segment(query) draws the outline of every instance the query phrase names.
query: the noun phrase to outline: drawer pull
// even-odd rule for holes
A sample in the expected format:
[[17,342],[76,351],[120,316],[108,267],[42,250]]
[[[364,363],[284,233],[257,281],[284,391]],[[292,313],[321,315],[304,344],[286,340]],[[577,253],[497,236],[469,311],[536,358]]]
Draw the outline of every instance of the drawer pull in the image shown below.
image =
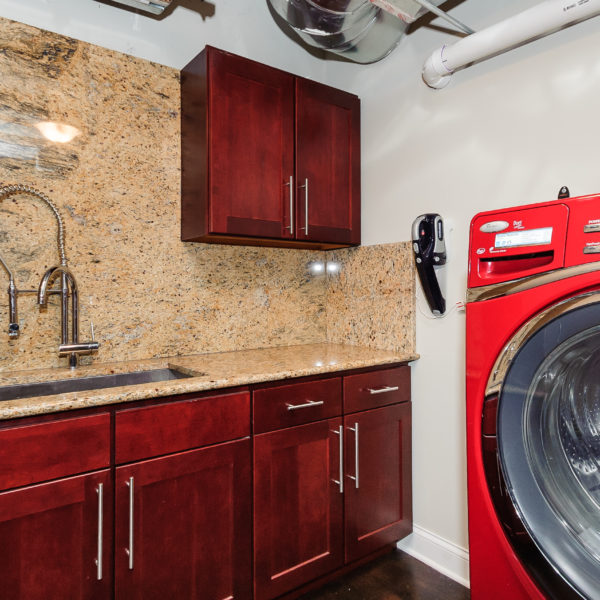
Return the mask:
[[324,405],[324,401],[320,400],[322,401],[308,401],[307,403],[296,405],[291,404],[287,403],[286,406],[287,406],[287,410],[290,411],[307,408]]
[[338,430],[332,430],[332,433],[339,435],[339,480],[333,480],[333,482],[339,486],[340,493],[344,493],[344,463],[343,459],[344,453],[343,427],[343,426],[340,425]]
[[294,198],[293,181],[293,177],[294,176],[290,175],[289,182],[283,185],[289,185],[290,191],[289,197],[290,207],[290,225],[284,228],[290,230],[290,235],[294,235]]
[[300,185],[299,188],[304,188],[305,192],[305,227],[301,227],[298,229],[304,230],[306,238],[308,237],[309,229],[309,214],[308,216],[309,208],[309,181],[306,177],[304,185]]
[[97,557],[96,561],[97,571],[97,580],[100,581],[103,577],[103,565],[102,561],[103,555],[103,484],[101,482],[96,489],[98,496],[98,521],[97,544]]
[[130,477],[126,484],[129,488],[129,529],[128,534],[129,538],[128,542],[130,546],[126,549],[126,553],[128,556],[128,564],[129,570],[133,570],[134,566],[134,477]]
[[350,427],[349,430],[354,432],[355,438],[355,476],[349,475],[347,476],[351,479],[354,480],[356,489],[359,489],[359,423],[355,421],[354,428]]
[[369,393],[372,395],[391,392],[397,391],[399,390],[399,386],[383,386],[385,387],[377,388],[368,388]]

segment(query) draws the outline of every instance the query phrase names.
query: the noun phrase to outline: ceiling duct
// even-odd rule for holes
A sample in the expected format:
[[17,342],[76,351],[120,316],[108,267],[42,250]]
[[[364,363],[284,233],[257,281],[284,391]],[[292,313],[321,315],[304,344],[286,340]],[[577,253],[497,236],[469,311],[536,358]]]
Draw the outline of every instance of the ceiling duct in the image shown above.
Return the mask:
[[[401,39],[408,25],[426,11],[419,0],[267,0],[274,11],[308,44],[343,56],[357,63],[371,63],[382,59],[392,51]],[[431,4],[436,7],[444,0],[433,0]]]
[[172,0],[112,0],[113,2],[135,8],[147,12],[159,15],[170,5]]

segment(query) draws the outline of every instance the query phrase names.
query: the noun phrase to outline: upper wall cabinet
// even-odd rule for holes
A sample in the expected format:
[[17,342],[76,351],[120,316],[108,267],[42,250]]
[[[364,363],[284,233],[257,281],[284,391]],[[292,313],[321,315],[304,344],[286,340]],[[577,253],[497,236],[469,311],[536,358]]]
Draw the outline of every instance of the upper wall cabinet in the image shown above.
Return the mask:
[[356,96],[211,47],[207,47],[182,70],[182,240],[216,243],[281,246],[325,249],[360,244],[360,101]]

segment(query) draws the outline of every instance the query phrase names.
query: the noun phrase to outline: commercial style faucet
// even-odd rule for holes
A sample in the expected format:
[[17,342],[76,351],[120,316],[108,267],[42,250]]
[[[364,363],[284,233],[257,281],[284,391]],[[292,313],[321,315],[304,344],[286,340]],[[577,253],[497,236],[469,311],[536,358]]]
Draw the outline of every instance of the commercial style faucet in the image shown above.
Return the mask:
[[[49,294],[57,294],[61,296],[61,342],[59,349],[59,356],[69,355],[69,366],[74,369],[78,363],[78,356],[84,354],[89,354],[98,350],[100,344],[94,340],[93,325],[92,326],[92,342],[79,342],[79,310],[78,287],[74,276],[67,265],[64,238],[64,226],[62,218],[53,202],[43,193],[29,186],[21,185],[6,185],[0,187],[0,200],[16,194],[25,194],[34,196],[46,204],[53,214],[57,222],[57,241],[60,265],[48,269],[42,278],[37,293],[39,307],[46,307]],[[17,311],[17,298],[19,294],[33,294],[36,290],[20,290],[16,287],[12,271],[8,267],[0,256],[0,264],[6,272],[9,278],[9,337],[13,339],[19,336],[19,327]],[[60,289],[47,289],[60,275]],[[69,341],[69,294],[71,298],[71,336]]]
[[[38,292],[38,306],[47,307],[48,288],[57,276],[61,275],[61,343],[59,347],[59,356],[69,355],[69,366],[73,368],[77,367],[79,355],[92,353],[98,350],[100,344],[94,340],[87,342],[79,342],[79,304],[77,283],[71,271],[64,264],[48,269],[42,278]],[[71,298],[71,339],[69,342],[69,332],[68,297],[70,292]]]

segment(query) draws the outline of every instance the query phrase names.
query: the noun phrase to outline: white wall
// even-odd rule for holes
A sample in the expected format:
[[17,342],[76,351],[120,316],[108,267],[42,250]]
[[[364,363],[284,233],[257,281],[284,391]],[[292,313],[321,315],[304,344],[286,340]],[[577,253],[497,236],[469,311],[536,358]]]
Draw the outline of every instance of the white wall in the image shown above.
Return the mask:
[[[471,216],[481,210],[553,199],[562,185],[568,185],[573,195],[600,192],[600,173],[598,166],[600,75],[600,18],[594,19],[456,74],[448,88],[434,92],[420,81],[421,64],[433,49],[454,39],[450,33],[431,28],[416,28],[385,61],[367,66],[315,59],[283,35],[272,21],[264,0],[214,0],[215,15],[204,20],[195,12],[180,6],[162,22],[89,0],[0,0],[0,15],[180,68],[208,43],[360,94],[363,104],[363,240],[366,245],[409,239],[411,221],[421,212],[440,212],[449,227],[448,305],[463,299],[466,282],[468,227]],[[414,518],[422,538],[445,539],[450,550],[467,546],[464,408],[464,313],[454,312],[440,321],[417,315],[417,348],[422,357],[413,367],[414,423]],[[477,30],[536,4],[535,0],[466,0],[451,12]],[[467,575],[460,565],[446,567],[459,579]],[[442,563],[431,554],[430,561]]]
[[[363,201],[363,243],[372,244],[409,239],[411,221],[422,212],[439,212],[452,230],[448,242],[448,306],[464,298],[467,270],[468,229],[471,216],[482,210],[555,199],[561,185],[568,185],[573,196],[600,192],[599,146],[600,142],[600,17],[455,74],[448,88],[434,92],[419,80],[423,61],[437,47],[453,41],[452,34],[421,28],[408,35],[391,55],[379,63],[365,67],[343,64],[329,65],[329,82],[352,89],[362,97]],[[414,516],[416,526],[464,549],[467,545],[466,478],[465,459],[464,313],[453,312],[444,319],[430,320],[417,314],[417,350],[421,356],[413,368]],[[477,30],[534,5],[535,0],[467,0],[451,12]],[[460,567],[454,574],[460,579],[467,575]]]

